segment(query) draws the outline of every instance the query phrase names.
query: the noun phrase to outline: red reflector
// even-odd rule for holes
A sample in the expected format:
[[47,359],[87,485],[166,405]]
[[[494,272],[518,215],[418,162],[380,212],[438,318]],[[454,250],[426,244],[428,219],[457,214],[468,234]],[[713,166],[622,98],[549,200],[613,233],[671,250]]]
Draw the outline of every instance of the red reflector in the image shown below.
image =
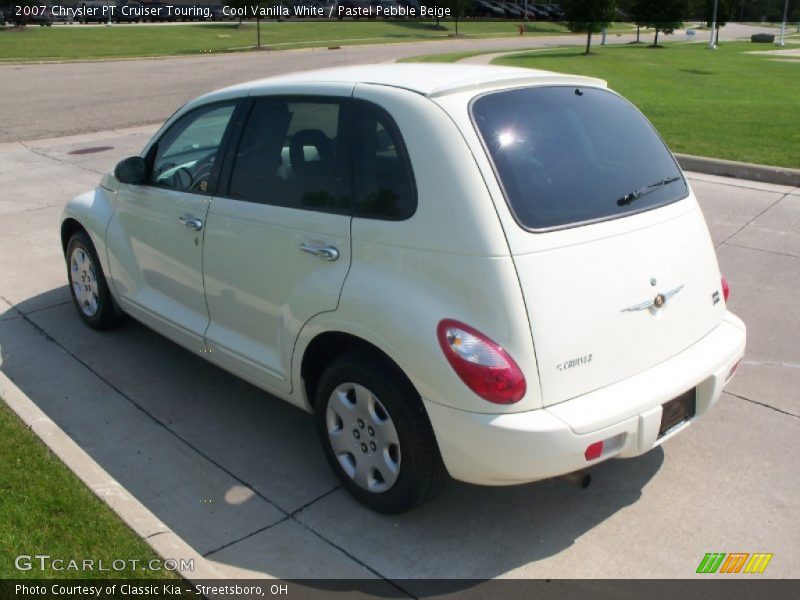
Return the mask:
[[588,446],[585,452],[585,460],[590,461],[596,459],[602,454],[603,448],[603,441],[599,441],[592,444]]
[[743,359],[739,359],[731,368],[726,379],[726,381],[730,380],[736,372],[738,369]]
[[723,275],[721,278],[721,285],[724,299],[727,303],[730,293],[730,288],[726,278]]

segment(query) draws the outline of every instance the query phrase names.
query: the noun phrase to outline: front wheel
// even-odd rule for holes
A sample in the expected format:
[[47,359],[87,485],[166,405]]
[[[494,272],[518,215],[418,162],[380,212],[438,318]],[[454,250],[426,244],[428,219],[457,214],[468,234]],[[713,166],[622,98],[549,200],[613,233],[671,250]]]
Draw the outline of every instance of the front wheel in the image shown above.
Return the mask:
[[367,507],[382,513],[400,513],[409,510],[438,494],[446,479],[446,472],[440,456],[433,431],[419,396],[405,376],[393,365],[384,360],[377,360],[365,353],[349,353],[335,360],[324,372],[317,387],[316,402],[316,419],[323,448],[328,461],[345,488]]
[[82,320],[92,328],[100,330],[107,329],[115,325],[119,320],[119,316],[115,309],[108,286],[91,240],[85,232],[79,231],[72,235],[68,243],[66,252],[69,286],[73,302]]

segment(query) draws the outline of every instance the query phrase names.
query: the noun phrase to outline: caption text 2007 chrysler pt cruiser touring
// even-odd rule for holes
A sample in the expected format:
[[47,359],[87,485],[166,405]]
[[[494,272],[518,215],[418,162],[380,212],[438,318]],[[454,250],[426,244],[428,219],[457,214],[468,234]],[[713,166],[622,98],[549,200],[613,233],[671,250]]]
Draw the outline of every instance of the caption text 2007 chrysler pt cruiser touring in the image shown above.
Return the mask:
[[344,486],[367,506],[382,512],[404,512],[434,495],[449,476],[484,485],[517,484],[574,472],[609,458],[641,455],[683,429],[715,403],[744,355],[745,325],[725,308],[728,292],[697,200],[670,152],[643,114],[599,80],[532,70],[474,66],[380,65],[299,73],[242,84],[203,96],[178,109],[138,156],[125,159],[92,190],[70,201],[63,214],[61,233],[72,295],[81,319],[98,330],[110,327],[125,313],[261,388],[315,413],[325,455]]

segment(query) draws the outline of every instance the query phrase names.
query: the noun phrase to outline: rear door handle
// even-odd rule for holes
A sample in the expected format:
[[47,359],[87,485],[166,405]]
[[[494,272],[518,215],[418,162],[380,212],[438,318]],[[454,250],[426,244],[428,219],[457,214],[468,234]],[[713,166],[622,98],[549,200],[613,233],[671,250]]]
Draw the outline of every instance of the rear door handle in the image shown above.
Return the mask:
[[300,244],[299,248],[305,252],[325,259],[329,261],[336,261],[339,257],[339,252],[337,248],[332,246],[322,246],[306,243],[305,242]]
[[203,222],[201,219],[197,218],[190,214],[184,214],[178,218],[179,223],[195,231],[201,230],[203,226]]

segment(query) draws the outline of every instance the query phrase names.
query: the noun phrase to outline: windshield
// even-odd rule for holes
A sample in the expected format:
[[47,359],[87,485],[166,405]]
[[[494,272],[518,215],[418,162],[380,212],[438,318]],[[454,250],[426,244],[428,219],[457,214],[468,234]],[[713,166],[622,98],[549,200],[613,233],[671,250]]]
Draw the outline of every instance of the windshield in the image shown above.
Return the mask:
[[486,94],[474,100],[471,109],[474,123],[490,156],[512,212],[520,225],[527,229],[548,229],[572,226],[610,219],[658,207],[687,197],[688,187],[674,159],[655,130],[633,105],[612,92],[603,89],[549,86],[518,89]]

